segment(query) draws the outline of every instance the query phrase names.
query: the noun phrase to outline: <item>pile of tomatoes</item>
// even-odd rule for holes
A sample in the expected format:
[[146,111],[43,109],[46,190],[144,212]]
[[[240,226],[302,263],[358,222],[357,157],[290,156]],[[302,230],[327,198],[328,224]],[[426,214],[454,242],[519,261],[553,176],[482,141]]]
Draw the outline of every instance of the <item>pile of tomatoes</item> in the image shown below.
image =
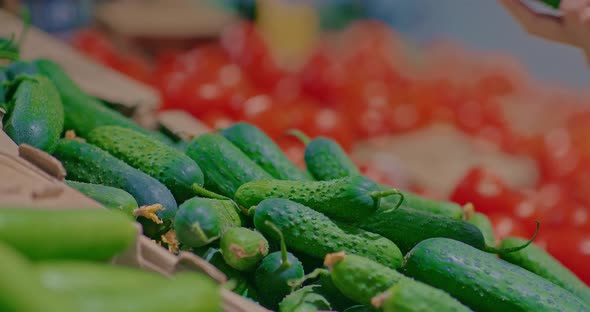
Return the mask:
[[[191,50],[165,52],[150,61],[136,54],[125,54],[115,48],[104,35],[92,30],[80,32],[73,40],[74,46],[91,57],[136,79],[152,85],[162,92],[163,109],[183,109],[215,128],[223,127],[237,120],[244,120],[254,123],[271,135],[294,161],[302,163],[303,145],[284,133],[291,129],[300,129],[312,137],[324,135],[334,138],[347,150],[351,150],[357,141],[377,136],[401,134],[440,122],[451,124],[476,139],[485,141],[508,153],[529,156],[537,161],[540,175],[538,185],[528,190],[512,189],[496,175],[485,168],[473,168],[456,187],[450,199],[463,204],[471,201],[479,211],[489,214],[499,238],[511,235],[529,237],[534,229],[534,220],[542,221],[542,230],[538,242],[586,281],[590,283],[590,270],[585,265],[590,259],[590,146],[587,138],[590,133],[590,114],[577,114],[561,125],[538,134],[521,134],[509,120],[501,104],[503,99],[517,93],[535,93],[523,71],[511,61],[492,55],[471,54],[456,48],[443,45],[417,51],[409,51],[402,38],[386,26],[374,21],[361,21],[336,34],[325,34],[304,65],[296,70],[287,70],[276,62],[263,37],[252,23],[242,22],[226,29],[218,41],[200,45]],[[364,167],[365,172],[384,179],[369,166]]]

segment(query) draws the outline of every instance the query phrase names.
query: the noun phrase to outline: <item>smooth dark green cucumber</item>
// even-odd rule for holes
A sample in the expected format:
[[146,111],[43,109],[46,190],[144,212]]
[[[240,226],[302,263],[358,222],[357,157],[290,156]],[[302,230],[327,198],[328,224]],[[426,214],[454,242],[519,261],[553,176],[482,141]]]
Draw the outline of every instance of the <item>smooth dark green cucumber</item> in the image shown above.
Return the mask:
[[[476,226],[481,232],[484,238],[485,243],[490,246],[495,246],[496,242],[492,225],[489,219],[486,215],[479,213],[475,213],[466,221]],[[516,247],[515,245],[511,247]]]
[[389,267],[396,268],[401,266],[402,254],[396,245],[391,241],[377,234],[370,233],[354,227],[332,221],[326,216],[306,206],[286,199],[270,198],[263,201],[255,208],[254,219],[255,227],[264,234],[267,238],[277,240],[277,233],[267,225],[266,221],[273,223],[284,235],[287,246],[293,250],[317,258],[324,258],[326,254],[336,252],[341,250],[369,258]]
[[53,84],[46,78],[40,75],[34,75],[32,76],[19,76],[19,78],[12,82],[13,86],[9,88],[7,96],[7,112],[3,119],[3,128],[7,135],[17,144],[27,144],[45,151],[51,153],[55,150],[58,141],[63,129],[64,121],[64,109],[60,98],[58,92]]
[[198,165],[186,155],[163,143],[136,131],[117,126],[103,126],[96,128],[89,133],[87,137],[88,142],[95,145],[127,163],[131,166],[144,172],[155,178],[165,185],[173,194],[179,204],[186,200],[200,194],[201,187],[204,183],[204,176]]
[[61,259],[73,259],[95,261],[106,261],[127,249],[135,240],[137,230],[133,222],[121,212],[103,209],[45,209],[23,208],[1,208],[0,213],[0,240],[18,250],[31,259],[36,260]]
[[372,298],[388,289],[388,288],[406,277],[397,271],[383,265],[368,258],[342,252],[339,252],[326,255],[324,263],[329,269],[330,273],[330,277],[334,284],[344,295],[358,303],[363,304],[370,304]]
[[385,312],[429,312],[433,311],[442,312],[470,312],[471,310],[445,292],[441,290],[412,279],[406,278],[400,280],[385,292],[374,298],[371,302],[374,306],[379,307]]
[[104,105],[98,100],[90,96],[81,90],[79,86],[62,70],[61,66],[50,60],[44,59],[38,59],[33,62],[40,73],[49,78],[56,87],[59,92],[65,113],[64,126],[64,130],[74,130],[76,134],[81,137],[86,137],[94,128],[107,125],[114,125],[132,129],[150,136],[167,144],[171,144],[171,140],[165,138],[165,136],[146,130],[130,119],[116,111]]
[[272,179],[270,175],[255,163],[245,154],[242,151],[221,135],[212,133],[208,133],[200,136],[192,140],[187,148],[186,154],[195,161],[203,171],[205,175],[205,188],[228,197],[233,198],[236,191],[242,184],[255,180]]
[[279,312],[305,312],[328,311],[332,310],[331,304],[321,295],[316,292],[316,288],[321,287],[317,285],[309,285],[295,291],[284,298],[279,305]]
[[309,176],[290,161],[273,140],[257,127],[251,124],[243,122],[239,122],[223,130],[221,134],[241,150],[252,160],[273,177],[282,180],[310,180]]
[[235,204],[229,200],[222,200],[196,197],[186,201],[180,205],[178,210],[174,219],[174,228],[179,242],[190,247],[202,247],[220,238],[223,233],[233,227],[237,227],[241,226],[241,221]]
[[221,237],[220,246],[224,260],[230,266],[240,271],[250,271],[255,269],[258,264],[268,253],[269,247],[268,242],[263,235],[256,231],[240,227],[233,227],[224,232]]
[[590,311],[589,307],[580,299],[566,290],[537,275],[522,268],[504,261],[492,254],[486,253],[461,242],[445,238],[433,238],[421,242],[412,249],[405,257],[403,272],[409,276],[435,287],[445,291],[474,310],[483,312],[496,311]]
[[105,151],[93,145],[75,140],[62,139],[59,142],[54,154],[61,162],[66,170],[68,179],[75,181],[105,185],[123,189],[132,195],[140,206],[158,204],[163,206],[164,210],[156,212],[158,216],[164,223],[156,224],[149,220],[142,218],[138,218],[144,226],[144,233],[151,237],[157,237],[165,233],[169,228],[176,213],[177,205],[172,193],[159,181],[119,160]]
[[[502,259],[519,266],[538,275],[571,292],[576,295],[588,304],[590,304],[590,288],[573,273],[556,259],[545,251],[531,243],[531,245],[519,251],[500,255]],[[500,247],[505,248],[510,248],[522,245],[526,240],[513,237],[508,237],[501,241]]]
[[398,195],[399,191],[392,189],[382,191],[378,185],[371,180],[360,175],[358,176],[348,177],[327,181],[301,181],[261,180],[244,183],[236,192],[234,199],[239,205],[246,208],[257,205],[266,198],[285,198],[302,204],[324,214],[333,219],[345,222],[351,222],[363,219],[377,211],[382,197]]
[[120,210],[128,216],[133,217],[134,210],[138,208],[137,202],[131,194],[121,189],[104,185],[80,182],[66,180],[65,183],[69,186],[75,189],[81,193],[95,200],[107,208],[116,210]]

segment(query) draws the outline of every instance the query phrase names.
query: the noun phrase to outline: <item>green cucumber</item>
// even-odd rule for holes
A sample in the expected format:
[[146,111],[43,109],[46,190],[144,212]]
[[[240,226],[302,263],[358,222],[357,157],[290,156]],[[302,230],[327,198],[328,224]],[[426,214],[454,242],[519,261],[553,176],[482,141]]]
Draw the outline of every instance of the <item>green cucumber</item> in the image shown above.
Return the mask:
[[[588,304],[590,304],[590,288],[573,273],[552,256],[545,251],[531,243],[531,245],[519,251],[506,254],[501,254],[499,258],[519,266],[540,276],[567,290],[576,295]],[[522,245],[526,240],[514,237],[508,237],[501,241],[500,247],[505,248],[513,248],[511,247]]]
[[382,236],[391,240],[397,245],[404,254],[420,242],[429,238],[442,237],[454,239],[465,243],[479,249],[495,253],[508,252],[511,250],[502,250],[486,245],[484,237],[481,231],[474,225],[464,221],[407,208],[401,207],[393,211],[383,212],[379,212],[370,216],[366,219],[355,223],[356,226],[367,231],[382,235]]
[[232,227],[237,227],[241,226],[241,221],[235,204],[229,200],[222,200],[196,197],[186,201],[180,205],[178,210],[174,219],[174,227],[178,241],[184,245],[191,247],[202,247],[220,238],[223,233]]
[[255,208],[254,217],[255,227],[267,237],[277,240],[277,234],[265,222],[271,221],[283,234],[288,247],[298,252],[317,258],[324,258],[326,254],[343,250],[350,253],[364,256],[392,268],[397,268],[401,266],[402,254],[395,244],[382,236],[361,230],[354,227],[334,222],[324,215],[306,206],[286,199],[270,198],[263,201]]
[[[448,201],[433,200],[407,191],[402,191],[403,195],[403,202],[401,206],[439,215],[461,220],[463,217],[464,212],[462,207],[456,203]],[[385,209],[399,205],[400,198],[392,197],[388,197],[383,199],[382,207]],[[381,186],[384,190],[392,188],[388,186]]]
[[288,252],[283,234],[276,226],[269,221],[265,221],[266,225],[279,236],[280,244],[280,251],[274,252],[265,257],[256,270],[254,277],[255,285],[259,292],[258,296],[262,304],[267,307],[275,310],[284,297],[292,291],[291,281],[302,279],[304,272],[303,265],[294,255]]
[[226,263],[223,257],[219,248],[209,247],[205,252],[196,254],[213,265],[219,270],[226,275],[227,279],[226,285],[232,285],[231,290],[236,293],[243,296],[248,295],[250,289],[251,283],[244,272],[241,272],[233,268]]
[[133,217],[134,210],[138,208],[138,204],[131,194],[118,188],[97,184],[79,182],[66,180],[65,183],[69,186],[75,189],[86,196],[95,200],[107,208],[116,210],[120,210],[128,216]]
[[320,287],[316,285],[309,285],[311,286],[306,286],[286,296],[279,304],[279,312],[305,312],[328,311],[332,310],[331,304],[321,295],[317,293],[314,288]]
[[14,61],[4,69],[7,76],[8,80],[15,80],[18,76],[23,75],[34,75],[39,73],[34,63],[32,62],[18,60]]
[[246,154],[252,160],[273,177],[282,180],[310,180],[309,176],[290,161],[273,140],[257,127],[251,124],[243,122],[239,122],[223,130],[221,134]]
[[452,297],[448,294],[441,290],[415,280],[406,278],[400,280],[385,292],[372,299],[372,304],[376,307],[382,308],[383,312],[429,312],[433,311],[444,312],[470,312],[471,310]]
[[[476,226],[481,232],[484,238],[485,243],[490,246],[495,246],[496,242],[494,234],[492,225],[488,217],[484,214],[479,213],[475,213],[466,221]],[[511,246],[514,247],[516,246]]]
[[331,180],[350,176],[361,175],[360,171],[337,142],[329,138],[324,137],[320,137],[310,140],[306,135],[299,131],[289,131],[301,140],[306,146],[304,157],[307,169],[316,180]]
[[141,217],[137,219],[144,225],[144,233],[151,237],[158,237],[168,231],[177,209],[177,205],[171,192],[157,180],[142,172],[130,166],[106,152],[93,145],[81,142],[77,140],[61,139],[53,155],[61,161],[66,170],[68,179],[80,182],[99,184],[123,189],[132,195],[140,206],[159,204],[165,209],[155,212],[164,223],[158,224]]
[[50,209],[10,208],[0,208],[0,240],[18,250],[31,259],[36,260],[61,259],[73,259],[93,261],[106,261],[127,249],[135,240],[137,230],[131,220],[123,214],[117,211],[102,209]]
[[36,59],[34,63],[39,72],[51,80],[59,92],[65,113],[64,126],[64,130],[74,130],[76,134],[81,137],[85,137],[95,128],[100,126],[113,125],[119,126],[137,131],[143,133],[167,144],[171,144],[171,140],[162,135],[146,130],[130,119],[116,111],[106,106],[98,100],[83,92],[77,84],[62,70],[61,66],[50,60],[44,59]]
[[192,140],[187,148],[186,154],[195,161],[203,171],[205,175],[205,188],[228,197],[233,198],[236,191],[242,184],[255,180],[268,179],[273,178],[267,173],[238,148],[222,136],[217,134],[209,133],[200,136]]
[[352,254],[347,254],[343,251],[326,255],[324,265],[328,267],[330,277],[335,286],[346,296],[350,299],[361,304],[370,304],[372,298],[388,289],[392,285],[405,278],[402,274],[392,269],[370,259]]
[[204,182],[204,177],[200,168],[192,159],[173,148],[133,130],[115,126],[103,126],[96,128],[89,133],[87,137],[88,142],[95,145],[122,160],[131,166],[144,172],[155,178],[165,185],[173,194],[177,202],[180,203],[197,195],[201,195],[202,186]]
[[250,271],[256,268],[258,264],[268,253],[269,246],[267,240],[259,232],[240,227],[233,227],[222,234],[220,246],[224,260],[230,266],[240,271]]
[[18,251],[7,245],[0,243],[0,274],[2,277],[0,280],[0,311],[13,312],[37,312],[41,311],[56,312],[74,311],[76,310],[67,308],[68,301],[63,302],[55,296],[50,295],[42,286],[39,282],[39,279],[34,270],[34,266],[25,259]]
[[55,149],[58,141],[63,129],[64,121],[64,109],[57,90],[53,84],[45,77],[38,75],[31,76],[21,76],[10,84],[14,85],[9,88],[7,96],[7,113],[3,119],[3,128],[7,135],[17,144],[27,144],[45,151],[51,154]]
[[403,272],[409,276],[435,287],[445,291],[474,310],[483,312],[492,311],[590,311],[590,307],[577,297],[566,290],[531,272],[497,258],[496,256],[479,250],[461,242],[445,238],[432,238],[421,242],[412,249],[405,257]]
[[329,274],[321,274],[318,280],[313,283],[320,286],[316,291],[328,300],[336,311],[342,311],[346,309],[356,305],[357,303],[345,296],[334,284]]
[[351,222],[363,219],[377,211],[379,207],[381,198],[391,195],[400,195],[399,191],[392,189],[381,191],[378,185],[371,180],[362,176],[353,176],[327,181],[299,181],[265,180],[254,181],[243,184],[236,192],[234,198],[239,205],[246,208],[257,205],[266,198],[285,198],[304,205],[324,214],[333,219],[345,222]]

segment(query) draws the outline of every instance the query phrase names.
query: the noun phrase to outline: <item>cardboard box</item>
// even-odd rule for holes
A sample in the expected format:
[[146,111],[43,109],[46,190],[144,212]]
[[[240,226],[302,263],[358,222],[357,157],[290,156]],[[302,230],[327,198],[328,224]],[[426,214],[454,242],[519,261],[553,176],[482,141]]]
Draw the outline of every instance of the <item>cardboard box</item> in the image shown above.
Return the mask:
[[[86,92],[91,95],[109,102],[121,104],[133,110],[133,118],[145,127],[153,128],[154,122],[150,118],[160,103],[158,92],[152,88],[129,78],[115,71],[95,62],[89,58],[83,55],[67,44],[32,26],[28,32],[21,47],[21,55],[23,59],[48,58],[60,64],[76,83]],[[19,39],[23,26],[20,19],[4,10],[0,10],[0,36],[7,37],[13,34]]]

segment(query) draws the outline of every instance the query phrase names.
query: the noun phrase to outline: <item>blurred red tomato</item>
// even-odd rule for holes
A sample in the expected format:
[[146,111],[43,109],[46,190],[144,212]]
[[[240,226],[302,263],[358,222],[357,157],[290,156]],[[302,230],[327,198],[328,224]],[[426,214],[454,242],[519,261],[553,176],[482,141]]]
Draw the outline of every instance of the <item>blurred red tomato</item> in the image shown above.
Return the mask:
[[504,213],[491,213],[487,215],[493,227],[494,231],[494,235],[497,240],[500,240],[509,236],[515,236],[519,237],[526,238],[530,237],[535,232],[531,233],[527,229],[522,221],[516,219],[512,216],[508,214]]
[[97,30],[91,29],[86,29],[76,32],[72,37],[71,44],[86,55],[99,62],[108,66],[113,66],[115,64],[118,53],[108,37]]
[[210,110],[201,116],[199,119],[212,129],[222,129],[228,127],[236,121],[228,117],[224,112],[216,110]]

